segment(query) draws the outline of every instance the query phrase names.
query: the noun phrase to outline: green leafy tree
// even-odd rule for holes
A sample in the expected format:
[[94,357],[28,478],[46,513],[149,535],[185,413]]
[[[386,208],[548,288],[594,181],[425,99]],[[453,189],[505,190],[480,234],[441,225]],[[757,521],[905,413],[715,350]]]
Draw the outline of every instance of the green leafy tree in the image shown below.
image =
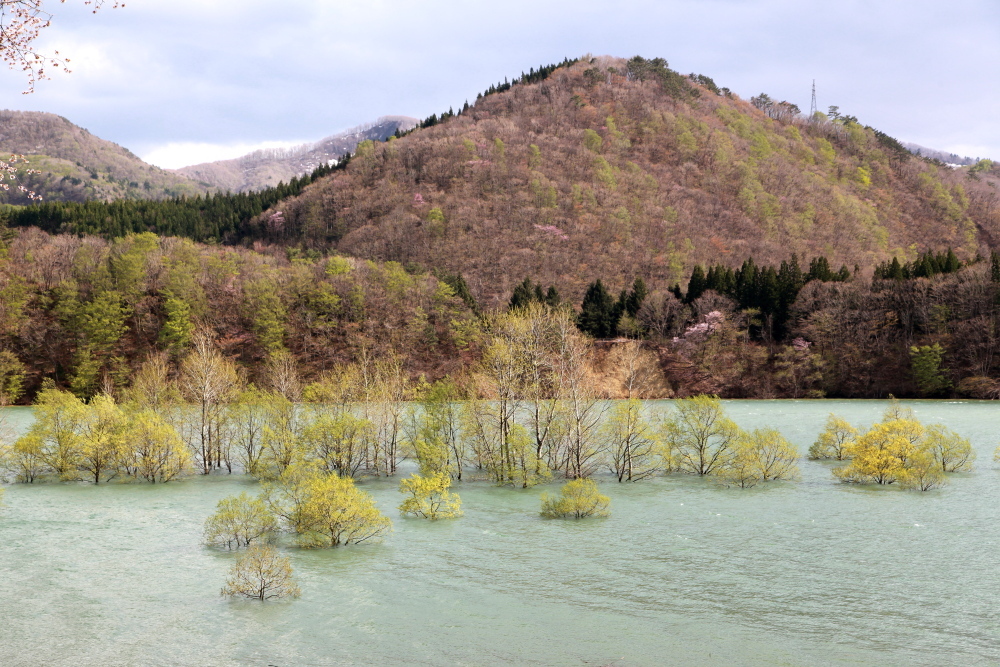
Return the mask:
[[427,476],[416,474],[400,481],[400,492],[408,496],[398,508],[403,515],[408,514],[419,517],[434,520],[444,518],[455,518],[462,515],[460,498],[457,494],[450,491],[451,477],[445,473],[438,473]]
[[668,460],[672,469],[702,476],[721,473],[731,464],[741,433],[740,429],[726,416],[719,397],[702,395],[677,400],[672,415],[664,424],[663,435]]
[[269,506],[260,498],[255,498],[244,492],[236,496],[227,497],[219,501],[216,512],[206,519],[204,527],[204,540],[208,544],[232,549],[251,546],[256,543],[265,543],[271,540],[278,530],[277,520]]
[[181,298],[173,296],[167,296],[164,301],[164,310],[166,317],[160,333],[160,340],[171,352],[180,353],[187,350],[190,346],[195,329],[195,325],[192,319],[192,311],[190,305]]
[[101,394],[91,400],[83,420],[81,429],[80,468],[88,474],[95,484],[99,484],[103,477],[113,476],[118,473],[124,456],[126,433],[124,415],[112,396]]
[[335,547],[379,539],[391,530],[392,522],[378,510],[372,496],[356,488],[353,479],[333,474],[324,474],[313,466],[299,465],[288,468],[278,482],[265,484],[265,499],[274,512],[296,533],[300,544],[307,547]]
[[607,443],[608,459],[608,466],[619,482],[640,480],[656,474],[661,468],[661,460],[659,446],[654,432],[647,420],[642,416],[642,403],[637,399],[630,399],[616,403],[608,419],[601,427],[601,438]]
[[62,479],[68,480],[76,478],[81,461],[83,442],[82,432],[87,413],[86,406],[74,395],[50,385],[42,390],[37,397],[32,412],[35,419],[24,438],[29,439],[20,447],[24,451],[37,451],[46,468],[50,469]]
[[547,518],[571,518],[578,519],[590,517],[605,517],[610,515],[609,507],[610,501],[609,497],[599,493],[597,485],[593,480],[581,478],[567,482],[561,487],[559,496],[543,494],[541,501],[542,506],[541,515]]
[[798,476],[797,458],[799,452],[774,428],[764,428],[741,434],[737,442],[732,460],[721,473],[722,478],[732,485],[744,488],[750,488],[762,482],[793,479]]
[[831,413],[827,419],[825,429],[820,434],[817,439],[810,447],[808,457],[815,460],[830,459],[841,461],[849,457],[850,447],[858,435],[858,430],[840,416]]

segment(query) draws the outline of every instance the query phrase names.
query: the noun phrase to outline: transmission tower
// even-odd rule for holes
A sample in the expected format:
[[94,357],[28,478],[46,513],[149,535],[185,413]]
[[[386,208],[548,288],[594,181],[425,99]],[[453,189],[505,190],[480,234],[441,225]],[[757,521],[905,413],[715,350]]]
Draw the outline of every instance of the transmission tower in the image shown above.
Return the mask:
[[818,110],[817,104],[816,87],[816,83],[813,79],[812,86],[812,95],[811,100],[810,115],[809,117],[811,121]]

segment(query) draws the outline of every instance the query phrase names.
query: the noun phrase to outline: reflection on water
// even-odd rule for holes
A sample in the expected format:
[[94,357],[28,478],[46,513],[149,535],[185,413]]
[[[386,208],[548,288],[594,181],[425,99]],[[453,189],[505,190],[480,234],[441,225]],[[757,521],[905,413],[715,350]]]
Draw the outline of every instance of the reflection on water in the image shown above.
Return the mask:
[[[395,518],[400,497],[392,480],[363,483],[395,521],[395,532],[382,544],[331,550],[289,550],[304,597],[297,601],[265,604],[227,601],[217,595],[234,556],[200,545],[201,524],[220,497],[256,487],[243,477],[196,478],[163,486],[62,484],[9,486],[0,516],[0,665],[168,665],[495,664],[638,665],[995,664],[1000,661],[1000,572],[998,568],[1000,476],[993,466],[998,404],[913,402],[920,420],[943,423],[970,438],[980,454],[976,472],[955,477],[949,487],[925,494],[844,486],[832,481],[829,464],[803,461],[801,482],[745,491],[719,489],[698,479],[670,477],[623,486],[603,478],[601,490],[613,499],[610,519],[578,522],[546,521],[537,517],[540,490],[497,489],[481,483],[459,485],[465,517],[440,523]],[[878,420],[883,403],[857,401],[732,402],[726,408],[742,427],[774,425],[804,452],[832,410],[864,425]],[[24,424],[28,414],[20,409],[10,420]]]

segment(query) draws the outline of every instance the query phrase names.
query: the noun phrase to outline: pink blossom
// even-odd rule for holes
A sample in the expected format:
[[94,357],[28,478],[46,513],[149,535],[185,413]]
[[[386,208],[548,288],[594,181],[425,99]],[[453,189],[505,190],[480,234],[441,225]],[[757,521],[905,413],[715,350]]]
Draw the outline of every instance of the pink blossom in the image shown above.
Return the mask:
[[419,193],[415,193],[413,199],[413,205],[416,206],[423,205],[425,202],[421,194]]
[[792,341],[792,345],[795,350],[801,352],[808,350],[812,343],[800,337],[797,337]]

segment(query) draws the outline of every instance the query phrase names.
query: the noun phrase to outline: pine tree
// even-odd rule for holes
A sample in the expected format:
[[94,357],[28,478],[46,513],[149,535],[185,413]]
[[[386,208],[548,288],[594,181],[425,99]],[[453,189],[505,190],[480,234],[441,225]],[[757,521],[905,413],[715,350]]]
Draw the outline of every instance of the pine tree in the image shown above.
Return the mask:
[[691,277],[689,281],[685,302],[691,303],[701,296],[706,291],[706,279],[704,271],[701,265],[697,265],[693,268]]
[[600,279],[589,286],[582,303],[581,310],[577,320],[577,325],[580,330],[596,338],[610,338],[616,334],[618,321],[614,316],[615,304]]

